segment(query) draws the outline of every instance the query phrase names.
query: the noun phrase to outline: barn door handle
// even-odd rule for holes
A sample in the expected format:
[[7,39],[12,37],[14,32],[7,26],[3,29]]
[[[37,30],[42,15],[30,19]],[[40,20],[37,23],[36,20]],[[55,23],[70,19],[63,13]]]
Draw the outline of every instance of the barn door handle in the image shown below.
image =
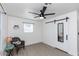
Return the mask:
[[66,40],[68,40],[68,35],[66,35]]

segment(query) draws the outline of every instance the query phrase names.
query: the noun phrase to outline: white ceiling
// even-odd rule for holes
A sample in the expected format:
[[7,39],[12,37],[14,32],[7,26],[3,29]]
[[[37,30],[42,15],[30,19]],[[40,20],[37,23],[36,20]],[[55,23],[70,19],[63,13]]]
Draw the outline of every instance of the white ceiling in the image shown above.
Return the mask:
[[[34,15],[27,12],[32,12],[30,11],[35,12],[39,13],[39,12],[42,8],[44,4],[42,3],[3,3],[2,5],[7,13],[7,14],[20,17],[32,19],[37,20],[40,18],[32,18],[35,16],[37,15]],[[47,16],[47,19],[52,18],[59,15],[69,12],[75,10],[79,10],[79,3],[52,3],[52,5],[49,5],[47,8],[45,13],[49,13],[53,12],[51,13],[55,12],[56,14],[55,15]]]

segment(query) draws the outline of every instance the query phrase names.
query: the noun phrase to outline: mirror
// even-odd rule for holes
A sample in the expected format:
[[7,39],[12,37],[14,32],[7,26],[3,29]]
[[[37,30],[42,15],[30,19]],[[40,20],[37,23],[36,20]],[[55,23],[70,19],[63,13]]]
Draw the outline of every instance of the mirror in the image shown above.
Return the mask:
[[57,27],[58,32],[56,33],[58,33],[57,38],[58,36],[58,42],[64,42],[64,24],[62,23],[58,23],[57,25],[58,29]]

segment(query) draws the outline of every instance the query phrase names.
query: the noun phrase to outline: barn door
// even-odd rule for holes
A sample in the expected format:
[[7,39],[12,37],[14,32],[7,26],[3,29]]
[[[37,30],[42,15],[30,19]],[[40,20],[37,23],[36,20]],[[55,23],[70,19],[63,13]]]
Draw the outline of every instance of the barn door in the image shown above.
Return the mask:
[[68,44],[68,22],[64,21],[59,21],[61,22],[57,22],[57,47],[62,50],[66,52],[68,52],[69,45]]

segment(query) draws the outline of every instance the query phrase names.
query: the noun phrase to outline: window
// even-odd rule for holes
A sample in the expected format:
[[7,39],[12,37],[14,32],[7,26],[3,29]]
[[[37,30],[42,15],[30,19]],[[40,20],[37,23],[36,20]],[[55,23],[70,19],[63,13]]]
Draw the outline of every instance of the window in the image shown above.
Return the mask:
[[33,24],[30,24],[24,23],[24,32],[33,32]]

